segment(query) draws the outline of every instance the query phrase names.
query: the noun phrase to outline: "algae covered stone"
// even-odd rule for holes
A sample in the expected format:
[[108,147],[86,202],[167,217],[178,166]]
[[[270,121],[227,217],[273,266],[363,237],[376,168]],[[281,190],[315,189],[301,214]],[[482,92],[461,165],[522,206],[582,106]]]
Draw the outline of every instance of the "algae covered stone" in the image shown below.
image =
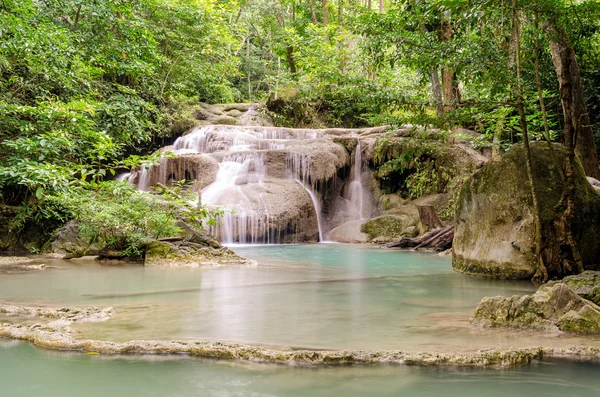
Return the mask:
[[[582,297],[593,302],[598,305],[600,305],[600,271],[586,271],[578,275],[569,276],[564,278],[560,282],[565,284],[575,292]],[[547,284],[552,285],[557,283],[557,281],[553,281]]]
[[414,224],[414,220],[405,215],[386,215],[377,217],[365,222],[361,226],[361,232],[362,232],[368,235],[370,240],[377,239],[381,241],[391,241],[397,238],[405,236],[410,237],[415,237],[416,228],[411,228]]
[[[511,279],[529,279],[535,272],[533,254],[535,233],[531,194],[525,167],[525,151],[522,145],[515,145],[501,157],[491,161],[469,179],[460,191],[455,217],[455,236],[453,244],[453,268],[457,271],[472,275],[494,278]],[[551,147],[546,143],[539,142],[531,144],[534,183],[539,203],[544,241],[551,241],[553,224],[557,216],[556,207],[564,192],[565,186],[563,166],[567,150],[561,145],[555,144]],[[575,169],[574,211],[571,227],[582,258],[585,269],[597,269],[600,252],[600,195],[588,182],[579,163]]]
[[487,327],[503,327],[551,331],[557,331],[588,334],[600,334],[600,307],[594,303],[581,297],[562,282],[551,285],[544,285],[533,295],[506,297],[487,297],[482,300],[476,310],[471,320],[472,324]]

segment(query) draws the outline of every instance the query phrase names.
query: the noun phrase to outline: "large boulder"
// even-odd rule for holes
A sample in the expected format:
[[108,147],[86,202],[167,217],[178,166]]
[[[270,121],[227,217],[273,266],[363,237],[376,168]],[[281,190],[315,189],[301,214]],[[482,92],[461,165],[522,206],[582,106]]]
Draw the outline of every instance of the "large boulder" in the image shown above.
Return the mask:
[[336,227],[330,231],[327,236],[327,240],[336,242],[345,243],[367,243],[369,240],[369,236],[361,230],[364,220],[354,220],[343,224]]
[[505,327],[551,331],[558,331],[589,334],[600,334],[600,307],[594,303],[581,297],[562,282],[551,285],[544,285],[533,295],[506,297],[488,297],[483,299],[477,308],[471,320],[472,324],[487,327]]
[[[491,161],[468,180],[461,190],[458,200],[455,218],[455,234],[453,246],[453,268],[457,271],[476,276],[509,279],[530,279],[536,270],[532,261],[535,233],[530,186],[527,179],[525,150],[522,145],[516,145],[502,156]],[[552,237],[553,223],[557,216],[556,207],[566,189],[563,168],[566,150],[562,145],[554,144],[551,149],[547,143],[535,142],[531,146],[533,177],[542,219],[542,233],[546,240]],[[596,269],[600,260],[600,194],[588,183],[582,168],[578,165],[575,170],[574,216],[572,220],[572,231],[586,269]]]
[[81,221],[70,221],[56,231],[52,242],[46,246],[44,253],[49,254],[52,256],[67,259],[78,258],[87,255],[98,255],[102,248],[97,243],[92,243],[81,236]]
[[417,224],[418,218],[412,218],[406,215],[385,215],[373,218],[365,222],[361,226],[361,231],[367,235],[369,239],[379,243],[391,241],[403,237],[415,237],[418,233]]

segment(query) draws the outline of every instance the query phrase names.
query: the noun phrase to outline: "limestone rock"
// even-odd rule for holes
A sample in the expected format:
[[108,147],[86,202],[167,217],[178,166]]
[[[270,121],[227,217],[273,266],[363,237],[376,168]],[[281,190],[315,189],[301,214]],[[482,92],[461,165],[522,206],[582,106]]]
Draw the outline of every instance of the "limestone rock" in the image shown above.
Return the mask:
[[600,190],[600,181],[592,177],[589,177],[588,175],[587,179],[590,183],[596,190]]
[[[495,278],[514,279],[530,279],[535,270],[531,260],[534,238],[534,221],[531,205],[531,196],[525,168],[525,152],[522,145],[516,145],[502,156],[491,161],[465,183],[458,199],[455,220],[456,227],[453,248],[453,268],[457,271],[472,275]],[[586,269],[596,269],[600,255],[600,196],[586,179],[582,169],[579,165],[575,171],[575,202],[572,229]],[[543,234],[549,231],[556,216],[555,207],[560,200],[565,186],[562,166],[566,151],[562,145],[555,144],[552,151],[544,142],[532,142],[531,149],[535,186],[540,206]]]
[[207,104],[203,103],[200,110],[196,111],[196,117],[199,126],[212,125],[229,125],[252,126],[275,126],[272,119],[264,110],[265,106],[261,104],[238,103],[226,104]]
[[594,303],[581,297],[563,283],[557,283],[553,285],[544,285],[533,295],[506,297],[488,297],[483,299],[477,308],[471,320],[472,324],[488,327],[505,327],[551,331],[558,331],[589,334],[600,334],[600,307]]
[[369,239],[379,242],[393,241],[395,239],[402,237],[414,237],[417,230],[414,223],[414,220],[405,215],[398,216],[390,215],[386,215],[374,218],[362,224],[361,229],[362,232],[368,235]]
[[577,294],[584,298],[593,302],[598,305],[600,305],[600,271],[586,271],[578,275],[569,276],[559,281],[551,281],[546,285],[553,285],[560,282],[565,284]]
[[217,266],[224,265],[249,265],[253,262],[239,256],[229,249],[223,246],[209,234],[205,231],[188,224],[180,221],[177,225],[182,229],[183,235],[178,238],[174,238],[158,240],[152,242],[145,247],[144,264],[148,266],[165,266],[188,267]]
[[77,258],[88,255],[97,255],[102,248],[96,244],[91,244],[82,238],[80,230],[81,222],[77,221],[70,221],[55,232],[55,236],[52,242],[47,247],[45,252],[53,256],[66,259]]
[[[214,182],[219,167],[217,162],[211,155],[197,154],[181,154],[173,158],[162,158],[159,165],[149,167],[146,171],[146,177],[142,183],[140,176],[141,171],[136,171],[131,180],[132,184],[137,184],[140,189],[147,190],[151,187],[159,184],[166,185],[170,185],[172,181],[191,180],[195,181],[192,189],[199,190]],[[160,150],[170,150],[170,147],[166,147]]]
[[329,232],[328,239],[329,240],[342,243],[365,243],[369,241],[369,236],[360,229],[365,220],[355,220],[343,224],[333,229]]

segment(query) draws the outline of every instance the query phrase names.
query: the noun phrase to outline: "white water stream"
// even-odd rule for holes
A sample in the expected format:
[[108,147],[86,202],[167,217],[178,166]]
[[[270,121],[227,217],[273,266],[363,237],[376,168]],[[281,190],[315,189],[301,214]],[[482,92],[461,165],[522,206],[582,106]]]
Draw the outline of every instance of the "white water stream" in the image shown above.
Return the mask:
[[[206,178],[210,182],[198,187],[202,204],[223,208],[225,212],[217,226],[208,228],[224,243],[276,243],[310,241],[310,219],[315,219],[319,242],[324,240],[326,222],[323,213],[324,192],[318,190],[324,181],[315,179],[314,172],[322,176],[321,165],[313,164],[313,156],[320,156],[318,145],[323,143],[326,150],[331,148],[332,139],[321,130],[295,129],[268,127],[209,126],[196,129],[190,133],[177,139],[172,146],[164,148],[193,165],[180,167],[185,169],[185,175],[177,175],[171,162],[179,160],[160,159],[160,164],[144,167],[130,175],[121,175],[122,180],[128,180],[144,191],[151,191],[153,185],[162,184],[167,185],[173,180]],[[354,159],[350,171],[351,180],[347,181],[346,197],[341,197],[349,220],[364,219],[367,215],[365,209],[365,191],[362,181],[364,169],[360,142],[355,135],[349,136],[359,141],[353,154]],[[314,212],[306,210],[287,210],[286,205],[300,207],[300,192],[289,185],[286,180],[295,182],[303,187],[311,201]],[[335,183],[336,176],[335,172],[328,177]],[[204,164],[206,168],[201,168],[198,164]],[[348,210],[348,202],[352,208]],[[312,240],[317,238],[316,232]]]

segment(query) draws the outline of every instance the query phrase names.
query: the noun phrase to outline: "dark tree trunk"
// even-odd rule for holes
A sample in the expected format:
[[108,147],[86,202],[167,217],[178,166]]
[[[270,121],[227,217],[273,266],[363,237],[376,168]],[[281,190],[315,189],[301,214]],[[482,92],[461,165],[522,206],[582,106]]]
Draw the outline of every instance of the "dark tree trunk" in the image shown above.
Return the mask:
[[[533,279],[540,281],[546,281],[551,278],[561,278],[567,275],[579,273],[583,271],[582,261],[578,246],[573,237],[572,228],[574,205],[576,154],[576,147],[580,133],[586,128],[581,125],[582,118],[589,119],[586,114],[581,113],[585,108],[582,94],[579,68],[573,49],[569,44],[566,32],[556,24],[555,20],[550,20],[546,25],[546,30],[549,34],[553,61],[558,77],[560,98],[563,110],[564,122],[563,142],[567,150],[563,165],[565,184],[561,199],[555,209],[557,215],[544,235],[544,244],[541,254],[542,261]],[[595,164],[597,168],[597,157],[594,149]]]
[[[455,105],[458,101],[460,95],[456,78],[455,71],[450,66],[446,65],[442,71],[443,102],[444,108],[444,113],[445,113],[455,110]],[[442,42],[452,42],[454,34],[450,21],[451,16],[449,11],[445,11],[442,18],[441,27],[441,32],[440,37]]]
[[552,58],[562,92],[566,90],[568,85],[568,97],[563,100],[561,91],[561,100],[563,107],[565,130],[573,129],[573,138],[565,136],[565,146],[567,139],[573,139],[576,153],[584,168],[586,175],[600,179],[600,172],[592,127],[586,105],[579,67],[574,49],[570,43],[567,32],[556,24],[552,19],[546,27],[549,34],[550,47]]

